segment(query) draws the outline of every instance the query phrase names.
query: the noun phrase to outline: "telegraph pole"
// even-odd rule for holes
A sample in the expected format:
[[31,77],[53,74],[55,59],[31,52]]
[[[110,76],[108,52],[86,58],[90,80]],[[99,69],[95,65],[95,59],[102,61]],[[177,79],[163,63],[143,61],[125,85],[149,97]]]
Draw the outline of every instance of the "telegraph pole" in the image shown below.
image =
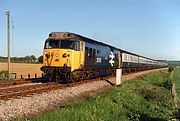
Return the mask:
[[8,78],[10,78],[10,12],[8,11],[6,12],[7,18],[7,24],[8,22],[7,29],[7,33],[8,31],[7,38],[7,42],[8,46],[7,44],[8,50]]

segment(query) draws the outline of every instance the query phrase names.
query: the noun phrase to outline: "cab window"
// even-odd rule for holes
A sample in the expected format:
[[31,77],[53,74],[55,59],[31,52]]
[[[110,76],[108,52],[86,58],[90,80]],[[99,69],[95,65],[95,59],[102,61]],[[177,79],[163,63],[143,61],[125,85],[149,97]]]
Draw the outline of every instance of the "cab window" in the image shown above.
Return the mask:
[[70,49],[74,49],[74,41],[62,40],[50,40],[46,41],[45,45],[45,49],[50,49],[53,48],[51,49],[56,48]]
[[73,42],[74,41],[61,40],[60,43],[60,48],[71,49],[73,49],[73,45],[74,47]]
[[74,45],[74,49],[77,51],[80,51],[80,42],[78,41],[76,41]]
[[47,41],[45,45],[45,48],[59,48],[59,41]]

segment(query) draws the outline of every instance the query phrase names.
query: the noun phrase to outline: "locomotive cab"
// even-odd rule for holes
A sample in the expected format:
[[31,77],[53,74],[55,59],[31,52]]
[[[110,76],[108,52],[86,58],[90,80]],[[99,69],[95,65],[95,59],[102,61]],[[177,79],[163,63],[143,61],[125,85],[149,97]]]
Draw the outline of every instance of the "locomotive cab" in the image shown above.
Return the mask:
[[84,65],[84,52],[83,54],[84,48],[84,42],[79,40],[78,38],[68,33],[59,32],[55,32],[50,34],[48,39],[45,42],[43,56],[43,67],[41,67],[41,70],[47,75],[55,75],[53,76],[60,75],[62,77],[67,77],[67,73],[68,74],[73,71],[82,68]]

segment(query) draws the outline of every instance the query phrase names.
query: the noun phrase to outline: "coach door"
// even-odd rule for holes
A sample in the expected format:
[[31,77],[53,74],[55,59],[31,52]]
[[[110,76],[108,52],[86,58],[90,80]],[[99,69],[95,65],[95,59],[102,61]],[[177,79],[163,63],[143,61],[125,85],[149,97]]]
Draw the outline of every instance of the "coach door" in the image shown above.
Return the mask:
[[96,62],[96,49],[86,47],[85,50],[85,65],[91,67],[89,66],[94,66]]

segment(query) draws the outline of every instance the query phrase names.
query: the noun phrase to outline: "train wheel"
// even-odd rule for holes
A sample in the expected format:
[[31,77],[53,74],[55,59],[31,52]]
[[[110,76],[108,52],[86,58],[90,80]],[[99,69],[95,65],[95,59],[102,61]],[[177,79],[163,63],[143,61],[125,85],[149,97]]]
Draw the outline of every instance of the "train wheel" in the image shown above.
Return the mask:
[[54,75],[51,75],[49,80],[54,82],[58,83],[59,79],[58,76]]
[[59,83],[60,79],[60,73],[58,71],[54,71],[52,75],[50,77],[50,81],[55,81],[53,82]]
[[70,77],[72,77],[70,73],[71,72],[67,72],[65,75],[65,82],[70,83],[70,82],[74,82],[74,80]]

